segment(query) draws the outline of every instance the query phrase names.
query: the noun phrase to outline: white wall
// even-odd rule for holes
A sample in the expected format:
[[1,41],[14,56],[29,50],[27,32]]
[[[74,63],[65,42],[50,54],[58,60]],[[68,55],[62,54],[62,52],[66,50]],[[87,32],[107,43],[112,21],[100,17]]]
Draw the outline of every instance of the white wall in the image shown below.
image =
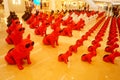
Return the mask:
[[13,1],[19,1],[17,0],[8,0],[8,4],[9,8],[10,11],[14,11],[20,13],[25,11],[25,0],[20,0],[20,4],[13,4]]
[[93,0],[83,0],[87,3],[88,3],[91,10],[93,9],[94,10],[98,10],[98,6],[95,4]]

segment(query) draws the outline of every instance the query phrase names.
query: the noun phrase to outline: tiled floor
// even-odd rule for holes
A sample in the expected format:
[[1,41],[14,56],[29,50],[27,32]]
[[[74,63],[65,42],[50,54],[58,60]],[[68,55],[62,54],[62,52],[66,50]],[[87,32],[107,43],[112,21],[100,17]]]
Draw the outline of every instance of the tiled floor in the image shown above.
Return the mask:
[[120,76],[119,78],[120,72],[120,57],[116,58],[115,60],[115,64],[107,63],[102,60],[103,56],[107,53],[105,51],[104,53],[105,43],[107,39],[108,31],[104,37],[104,39],[101,43],[101,47],[97,49],[97,56],[92,59],[92,63],[90,64],[86,62],[81,61],[81,56],[85,53],[87,53],[87,48],[90,44],[92,40],[93,40],[96,33],[97,32],[100,30],[98,29],[90,36],[88,40],[84,42],[84,45],[78,48],[78,52],[77,53],[72,55],[69,59],[69,63],[67,64],[58,61],[58,55],[67,51],[69,46],[76,43],[74,42],[81,37],[86,31],[94,25],[96,21],[89,22],[85,27],[85,28],[80,31],[73,31],[73,37],[66,37],[60,36],[59,39],[59,46],[55,47],[57,48],[52,48],[51,46],[47,46],[42,43],[42,41],[43,37],[39,36],[34,34],[34,30],[29,28],[29,26],[23,21],[22,20],[23,25],[26,29],[24,35],[24,39],[30,32],[32,39],[35,43],[34,48],[31,52],[31,58],[32,64],[30,65],[26,64],[22,65],[24,66],[24,69],[23,70],[19,70],[16,65],[8,65],[4,59],[5,54],[6,56],[7,51],[13,47],[12,45],[8,45],[5,41],[5,39],[7,36],[6,29],[7,29],[4,18],[2,18],[2,20],[0,22],[0,80],[120,80]]

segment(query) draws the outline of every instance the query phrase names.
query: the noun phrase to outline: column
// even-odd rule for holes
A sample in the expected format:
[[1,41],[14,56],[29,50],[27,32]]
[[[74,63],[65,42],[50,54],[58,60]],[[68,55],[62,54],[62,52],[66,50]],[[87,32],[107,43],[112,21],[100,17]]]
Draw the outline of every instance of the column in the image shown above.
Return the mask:
[[49,0],[49,9],[51,10],[55,10],[56,8],[55,4],[55,0]]
[[4,8],[4,15],[7,16],[9,15],[9,11],[8,0],[3,0]]
[[10,11],[14,11],[18,13],[24,12],[25,10],[25,0],[8,0],[9,9]]
[[55,0],[55,3],[56,7],[55,5],[56,9],[54,10],[62,10],[62,4],[61,0]]

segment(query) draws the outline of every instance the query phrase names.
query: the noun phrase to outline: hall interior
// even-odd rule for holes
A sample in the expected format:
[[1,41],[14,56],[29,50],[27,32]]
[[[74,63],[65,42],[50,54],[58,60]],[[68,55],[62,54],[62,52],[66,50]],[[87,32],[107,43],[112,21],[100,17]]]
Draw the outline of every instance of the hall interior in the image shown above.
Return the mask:
[[[110,0],[57,0],[39,0],[42,1],[42,10],[39,4],[34,6],[36,7],[32,9],[32,14],[35,14],[39,9],[39,12],[43,12],[43,14],[48,14],[50,17],[51,11],[55,11],[54,12],[53,16],[57,18],[61,14],[62,10],[66,11],[66,13],[61,15],[65,15],[60,19],[66,18],[64,17],[68,15],[70,16],[69,12],[71,9],[73,15],[72,18],[72,22],[79,21],[80,20],[77,20],[80,15],[80,19],[83,19],[85,24],[80,30],[72,30],[72,36],[66,36],[60,35],[58,39],[59,46],[55,45],[55,48],[50,45],[46,45],[42,42],[45,36],[36,35],[35,32],[35,28],[30,28],[30,24],[27,23],[22,17],[26,10],[24,2],[29,0],[17,0],[16,1],[15,5],[11,2],[15,0],[3,0],[3,2],[0,6],[0,80],[120,80],[119,73],[120,75],[120,58],[119,56],[115,57],[114,62],[115,63],[109,62],[104,62],[103,57],[107,54],[111,54],[113,53],[106,52],[105,49],[108,45],[107,44],[108,38],[110,33],[109,33],[113,20],[111,19],[115,18],[120,20],[119,15],[114,17],[111,7],[111,2],[109,2]],[[34,46],[32,50],[31,52],[30,50],[30,56],[31,64],[27,64],[26,60],[23,65],[24,69],[20,70],[17,66],[18,65],[11,65],[6,62],[5,57],[10,49],[15,47],[15,45],[8,44],[5,39],[7,38],[8,34],[6,30],[8,29],[7,23],[8,25],[7,19],[10,14],[10,11],[15,11],[15,12],[19,19],[21,24],[25,29],[25,33],[24,31],[23,36],[24,40],[26,38],[29,33],[30,35],[30,39],[34,42]],[[103,36],[99,36],[103,39],[100,41],[100,45],[96,50],[96,55],[91,58],[92,62],[91,60],[90,64],[88,60],[84,61],[82,58],[83,55],[89,53],[88,49],[92,44],[92,42],[101,30],[105,23],[107,24],[106,29]],[[73,52],[71,53],[73,54],[68,57],[68,61],[66,64],[64,60],[62,61],[59,60],[59,55],[64,53],[69,50],[70,45],[75,45],[77,40],[82,39],[83,35],[87,35],[85,34],[92,28],[95,27],[96,23],[98,25],[89,36],[87,36],[87,39],[82,41],[84,41],[82,46],[81,44],[77,49],[77,53]],[[119,46],[119,47],[115,48],[113,52],[116,51],[120,52],[120,29],[119,30],[120,23],[116,22],[116,24],[117,30],[115,27],[117,34],[117,41],[115,41]],[[51,25],[49,25],[46,30],[46,34],[50,34],[53,30],[52,28],[51,30]],[[62,29],[69,25],[63,25],[62,21],[61,20],[60,27]],[[90,14],[89,13],[86,9],[84,12],[85,7],[88,7],[89,4],[89,11],[94,12]],[[79,12],[79,16],[76,17],[76,16],[75,12]],[[119,5],[117,0],[115,1],[118,3],[114,3],[112,4]],[[51,24],[56,22],[53,19]],[[82,3],[78,6],[78,1]],[[91,15],[88,18],[87,14]],[[106,23],[107,19],[110,22]],[[86,1],[90,2],[86,4]],[[108,9],[106,9],[106,6],[108,6]],[[19,6],[19,1],[20,1],[20,5]],[[96,5],[91,5],[91,4],[95,4]],[[93,7],[97,6],[97,8]],[[102,16],[99,14],[100,12]],[[103,11],[104,14],[102,14]]]

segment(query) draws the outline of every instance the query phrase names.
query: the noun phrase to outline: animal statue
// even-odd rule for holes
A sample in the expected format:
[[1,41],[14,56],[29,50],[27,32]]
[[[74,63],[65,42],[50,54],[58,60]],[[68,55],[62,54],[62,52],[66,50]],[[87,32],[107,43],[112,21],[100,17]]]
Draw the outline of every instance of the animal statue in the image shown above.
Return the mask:
[[41,35],[42,36],[46,35],[46,31],[49,24],[45,22],[44,21],[41,25],[34,29],[36,30],[34,31],[36,35]]
[[12,20],[10,25],[8,27],[6,31],[8,34],[12,34],[11,33],[16,27],[16,26],[20,24],[20,23],[19,19],[14,19],[16,20]]
[[85,24],[85,21],[82,19],[80,19],[77,24],[73,26],[73,30],[79,30],[83,28]]
[[58,57],[58,61],[63,62],[67,64],[69,60],[68,59],[71,55],[72,57],[72,52],[70,50],[66,51],[64,54],[60,54]]
[[5,39],[8,44],[12,44],[16,45],[23,39],[23,35],[25,28],[22,27],[22,24],[18,24],[20,25],[17,25],[15,29],[10,33],[12,34],[8,34],[7,38]]
[[43,39],[43,43],[46,45],[52,45],[52,47],[55,47],[55,44],[58,45],[58,41],[59,35],[60,27],[56,27],[56,29],[50,34],[46,35]]
[[36,18],[34,19],[33,20],[29,26],[29,27],[33,29],[38,27],[40,23],[40,20]]
[[22,19],[25,21],[29,19],[32,14],[29,10],[26,10],[24,14],[22,15]]
[[82,61],[87,61],[85,62],[91,63],[93,57],[97,55],[96,52],[97,51],[92,51],[87,54],[83,54],[81,58]]
[[30,57],[30,52],[33,48],[34,43],[31,39],[30,41],[30,35],[28,35],[26,39],[24,39],[17,45],[13,48],[9,50],[6,56],[5,55],[5,60],[6,60],[8,64],[15,65],[16,64],[21,71],[23,68],[23,66],[22,66],[24,62],[24,60],[27,60],[27,63],[30,64],[31,64]]
[[31,24],[36,17],[36,15],[35,14],[31,14],[31,15],[26,21],[27,24]]
[[72,24],[68,24],[69,25],[65,28],[63,28],[63,31],[62,29],[60,35],[65,36],[73,37],[72,36]]
[[53,19],[55,18],[53,17],[55,16],[51,15],[47,18],[48,23],[51,24]]
[[66,26],[68,24],[72,21],[72,17],[70,15],[67,19],[62,21],[62,25]]
[[15,12],[13,11],[14,12],[10,11],[10,14],[7,18],[7,26],[8,28],[11,24],[13,19],[14,20],[18,19],[18,18]]
[[114,64],[114,61],[116,57],[120,57],[120,52],[116,51],[115,51],[110,54],[105,55],[103,58],[104,61],[106,62],[110,62]]

